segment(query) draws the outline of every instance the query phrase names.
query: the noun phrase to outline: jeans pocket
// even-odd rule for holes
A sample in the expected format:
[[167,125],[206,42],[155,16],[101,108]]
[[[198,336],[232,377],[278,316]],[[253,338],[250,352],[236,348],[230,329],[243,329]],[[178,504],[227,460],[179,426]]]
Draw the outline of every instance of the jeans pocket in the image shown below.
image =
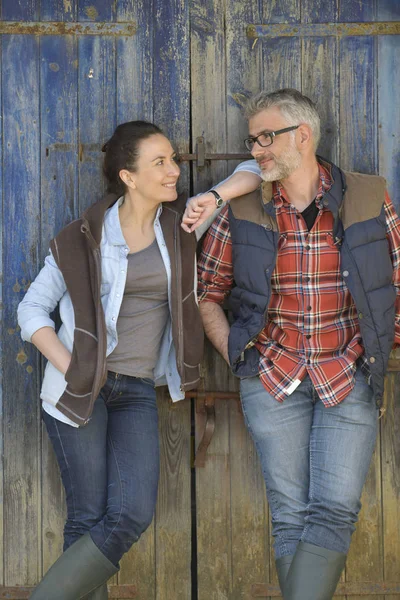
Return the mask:
[[153,379],[144,377],[137,377],[137,379],[145,384],[150,385],[153,389],[155,386],[155,384]]

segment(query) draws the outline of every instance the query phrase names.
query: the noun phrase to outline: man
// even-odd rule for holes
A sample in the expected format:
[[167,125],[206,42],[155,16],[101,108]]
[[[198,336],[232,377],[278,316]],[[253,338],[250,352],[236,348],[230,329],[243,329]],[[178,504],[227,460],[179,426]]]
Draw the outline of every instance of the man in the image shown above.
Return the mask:
[[[388,358],[395,338],[400,341],[400,312],[398,303],[395,326],[396,290],[400,290],[400,223],[387,194],[383,178],[346,172],[315,155],[320,135],[320,120],[313,102],[296,90],[284,89],[270,94],[262,92],[250,99],[246,107],[250,135],[244,142],[258,163],[263,181],[261,189],[234,200],[223,208],[206,236],[199,262],[199,303],[206,334],[239,378],[244,419],[256,444],[263,471],[272,518],[276,564],[282,593],[287,600],[331,600],[342,570],[360,507],[360,498],[374,448],[378,416]],[[227,295],[234,322],[230,327],[221,306]],[[194,223],[201,210],[194,204],[186,224]]]

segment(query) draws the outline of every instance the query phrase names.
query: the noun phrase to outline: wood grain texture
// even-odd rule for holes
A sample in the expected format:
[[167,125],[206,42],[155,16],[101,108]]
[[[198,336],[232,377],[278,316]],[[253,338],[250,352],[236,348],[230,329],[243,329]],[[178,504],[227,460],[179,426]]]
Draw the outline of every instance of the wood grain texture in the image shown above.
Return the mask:
[[242,109],[248,97],[262,89],[262,46],[259,42],[253,48],[253,42],[246,37],[245,24],[262,22],[262,14],[259,7],[259,3],[254,0],[246,2],[237,2],[229,0],[226,10],[226,74],[227,108],[227,147],[230,152],[245,152],[243,141],[248,134],[248,125],[242,115]]
[[339,156],[339,83],[337,53],[337,42],[334,38],[316,39],[305,38],[303,42],[302,51],[302,92],[313,100],[317,105],[317,109],[321,119],[321,137],[317,152],[322,156],[338,164]]
[[[153,87],[154,109],[154,120],[156,124],[160,125],[181,153],[189,151],[190,123],[190,68],[189,3],[184,0],[172,0],[167,3],[162,0],[154,0],[154,60],[153,64],[154,72]],[[189,168],[187,164],[182,164],[180,177],[178,186],[180,191],[188,193],[189,187]]]
[[1,20],[8,21],[6,20],[15,21],[35,21],[39,19],[39,4],[37,0],[25,0],[22,2],[17,2],[14,0],[3,0],[1,4]]
[[135,2],[128,0],[120,0],[117,5],[116,19],[121,22],[135,20],[138,26],[136,35],[128,38],[117,38],[117,80],[116,89],[117,111],[117,124],[132,120],[139,119],[153,121],[153,43],[154,33],[153,0],[139,0]]
[[[381,419],[382,451],[382,498],[383,520],[383,542],[382,546],[384,558],[384,576],[386,581],[393,581],[400,580],[400,418],[399,393],[400,379],[399,374],[391,373],[386,377],[386,390],[385,397],[386,415]],[[385,595],[385,600],[395,600],[400,595]]]
[[377,173],[377,147],[376,94],[374,44],[374,40],[366,38],[351,38],[341,40],[340,47],[340,165],[343,169],[372,174]]
[[[78,132],[77,109],[77,50],[76,41],[71,37],[45,37],[41,41],[40,50],[41,85],[40,94],[41,161],[40,166],[41,200],[41,216],[40,259],[41,265],[48,252],[50,239],[65,225],[76,217],[77,199],[77,138]],[[65,500],[57,463],[45,427],[42,425],[42,441],[41,464],[42,485],[41,496],[43,573],[45,573],[62,552],[63,540],[63,528],[65,517]]]
[[[3,424],[3,362],[0,360],[0,539],[4,540],[4,528],[3,524],[4,520],[4,470],[3,457],[4,453]],[[4,298],[3,293],[3,223],[1,223],[0,230],[0,246],[1,250],[0,255],[0,355],[2,357],[6,342],[4,341],[6,331],[4,326],[3,309]],[[3,157],[4,144],[3,143],[3,114],[2,91],[2,83],[0,77],[0,114],[2,118],[0,120],[0,149],[1,157]],[[0,584],[4,586],[4,547],[2,543],[0,545]],[[0,160],[0,199],[1,213],[3,216],[3,160]],[[3,66],[2,57],[2,41],[0,38],[0,65]]]
[[[232,401],[216,401],[215,411],[216,430],[208,450],[205,468],[196,470],[196,500],[198,600],[224,600],[233,596],[232,585],[231,504],[229,428],[229,415]],[[204,364],[204,389],[214,391],[236,389],[235,384],[223,359],[212,351],[207,342]],[[201,439],[204,426],[204,416],[196,412],[196,447]]]
[[301,0],[301,23],[332,23],[338,20],[337,0]]
[[[377,442],[361,500],[362,507],[356,529],[353,535],[349,553],[346,564],[346,583],[383,581],[384,577],[382,546],[382,506],[381,483],[381,440],[379,432]],[[353,596],[354,600],[383,600],[384,596]]]
[[[227,144],[226,119],[225,32],[224,28],[225,16],[219,0],[196,1],[191,3],[190,21],[191,25],[191,96],[192,148],[195,149],[197,137],[203,136],[206,144],[206,153],[223,153],[228,151]],[[231,167],[226,161],[211,161],[203,168],[197,168],[197,164],[193,162],[193,180],[194,194],[204,191],[223,179],[229,174]]]
[[399,214],[400,208],[400,190],[397,183],[400,177],[400,104],[391,100],[392,93],[388,93],[389,83],[398,72],[400,61],[400,36],[381,36],[378,41],[378,67],[377,71],[378,81],[378,114],[379,156],[379,174],[386,178],[391,199]]
[[115,19],[116,3],[108,0],[78,0],[78,21],[89,21],[93,22],[97,21],[102,22],[110,22]]
[[79,39],[78,43],[79,105],[79,213],[83,212],[86,208],[99,199],[105,191],[106,185],[102,172],[102,166],[104,155],[101,150],[102,146],[111,136],[116,125],[116,83],[115,60],[115,40],[109,37],[103,36],[93,37],[87,36]]
[[40,21],[52,21],[56,22],[69,21],[77,21],[78,5],[78,0],[40,0]]
[[3,41],[2,89],[3,101],[3,166],[5,175],[3,189],[4,196],[7,200],[3,207],[4,231],[3,243],[4,285],[3,291],[4,309],[4,346],[3,367],[7,375],[3,383],[4,404],[4,542],[7,552],[4,558],[4,580],[6,585],[36,582],[40,568],[40,546],[38,534],[40,530],[39,461],[39,414],[38,357],[33,347],[22,343],[16,323],[16,308],[30,282],[37,272],[40,233],[39,138],[39,63],[38,40],[30,36],[7,36]]
[[168,600],[173,597],[180,598],[190,598],[191,592],[191,496],[190,449],[191,444],[190,431],[190,400],[174,403],[170,402],[164,397],[159,401],[161,462],[159,491],[156,512],[156,600]]

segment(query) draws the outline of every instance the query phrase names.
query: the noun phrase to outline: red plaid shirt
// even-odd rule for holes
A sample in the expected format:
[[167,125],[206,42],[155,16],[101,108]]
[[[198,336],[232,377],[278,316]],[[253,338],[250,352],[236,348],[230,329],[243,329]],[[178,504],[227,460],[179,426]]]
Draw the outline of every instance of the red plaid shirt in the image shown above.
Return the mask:
[[[266,326],[254,344],[260,353],[259,375],[266,390],[280,402],[289,395],[308,373],[320,399],[328,406],[335,405],[344,399],[353,388],[357,360],[361,359],[365,373],[369,373],[360,332],[356,307],[341,275],[339,250],[332,237],[333,215],[320,201],[331,185],[329,174],[320,164],[320,185],[316,199],[318,215],[310,232],[300,212],[287,201],[284,188],[278,182],[274,184],[273,199],[280,236],[276,264],[271,280],[271,295]],[[198,263],[198,288],[199,300],[222,304],[233,285],[232,248],[227,207],[225,207],[208,231]],[[385,204],[388,243],[394,269],[393,282],[398,291],[396,306],[396,343],[400,343],[400,221],[387,194]]]

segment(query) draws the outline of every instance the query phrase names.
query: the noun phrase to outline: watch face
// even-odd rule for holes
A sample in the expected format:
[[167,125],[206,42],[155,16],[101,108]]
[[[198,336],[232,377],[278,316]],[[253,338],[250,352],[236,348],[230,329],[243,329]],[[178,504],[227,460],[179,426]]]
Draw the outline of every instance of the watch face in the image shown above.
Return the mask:
[[222,198],[218,193],[218,192],[214,190],[210,190],[213,195],[214,195],[216,203],[216,207],[219,208],[223,205],[223,201],[224,202]]

